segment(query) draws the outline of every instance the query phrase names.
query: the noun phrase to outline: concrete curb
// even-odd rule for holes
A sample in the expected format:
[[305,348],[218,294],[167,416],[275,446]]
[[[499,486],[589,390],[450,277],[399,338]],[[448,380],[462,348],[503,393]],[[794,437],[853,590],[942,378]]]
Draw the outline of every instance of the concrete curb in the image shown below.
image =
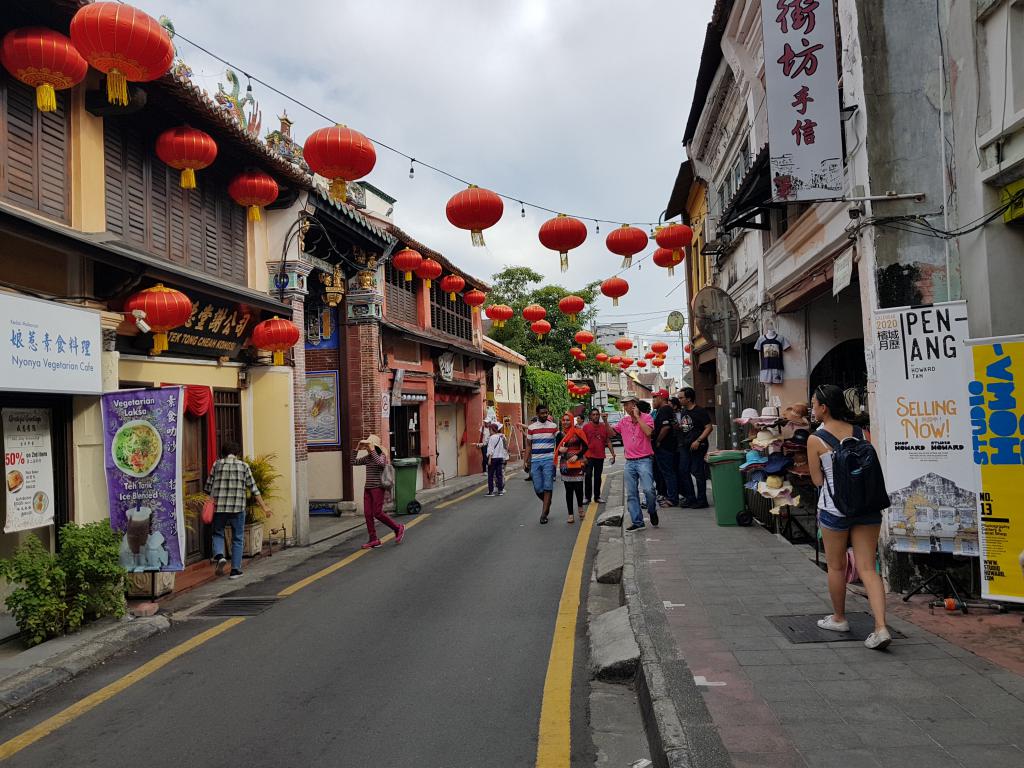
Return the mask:
[[628,682],[635,677],[640,652],[631,628],[626,605],[595,617],[590,623],[589,631],[590,641],[590,669],[594,678],[607,682]]
[[597,552],[594,558],[593,572],[595,580],[602,584],[617,584],[621,583],[624,560],[624,550],[621,533],[607,527],[600,529]]

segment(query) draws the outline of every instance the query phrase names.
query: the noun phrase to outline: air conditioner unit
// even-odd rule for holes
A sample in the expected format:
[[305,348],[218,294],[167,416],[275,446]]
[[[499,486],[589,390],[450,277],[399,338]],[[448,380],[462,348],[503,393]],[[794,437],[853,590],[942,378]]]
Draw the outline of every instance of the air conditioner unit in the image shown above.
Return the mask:
[[1019,179],[1004,187],[1000,191],[1001,203],[1009,205],[1003,216],[1004,223],[1010,224],[1014,224],[1019,226],[1024,225],[1024,179]]

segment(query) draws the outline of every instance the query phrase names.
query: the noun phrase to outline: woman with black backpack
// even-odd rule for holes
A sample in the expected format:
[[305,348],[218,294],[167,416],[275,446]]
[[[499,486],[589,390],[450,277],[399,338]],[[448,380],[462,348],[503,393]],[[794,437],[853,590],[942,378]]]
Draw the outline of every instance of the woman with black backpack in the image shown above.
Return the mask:
[[849,624],[845,617],[847,553],[848,546],[852,545],[860,577],[868,596],[875,628],[865,641],[866,648],[882,650],[892,639],[885,622],[885,588],[875,568],[877,548],[882,520],[881,510],[889,505],[877,456],[860,428],[852,423],[855,417],[847,405],[842,390],[834,385],[820,385],[812,395],[812,413],[820,427],[808,441],[808,462],[813,482],[820,490],[818,502],[818,519],[828,566],[828,585],[834,613],[818,621],[819,628],[839,632],[849,632]]

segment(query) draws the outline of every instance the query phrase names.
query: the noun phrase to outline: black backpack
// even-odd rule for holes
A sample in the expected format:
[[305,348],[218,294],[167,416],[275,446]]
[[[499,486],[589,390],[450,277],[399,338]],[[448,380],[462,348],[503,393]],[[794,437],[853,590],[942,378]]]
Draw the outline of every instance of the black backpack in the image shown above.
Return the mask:
[[878,456],[871,444],[864,439],[863,433],[859,427],[854,427],[854,436],[841,441],[823,428],[819,428],[815,434],[829,445],[832,450],[833,486],[828,486],[828,491],[836,507],[844,516],[853,517],[876,513],[891,506]]

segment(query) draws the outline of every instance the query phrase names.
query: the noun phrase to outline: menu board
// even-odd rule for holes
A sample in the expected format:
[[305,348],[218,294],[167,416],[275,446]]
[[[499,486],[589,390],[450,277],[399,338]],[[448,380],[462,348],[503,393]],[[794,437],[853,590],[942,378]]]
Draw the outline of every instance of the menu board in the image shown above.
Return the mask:
[[6,519],[4,534],[52,525],[54,520],[54,489],[52,451],[49,410],[32,408],[8,408],[2,410],[5,483],[6,493]]

